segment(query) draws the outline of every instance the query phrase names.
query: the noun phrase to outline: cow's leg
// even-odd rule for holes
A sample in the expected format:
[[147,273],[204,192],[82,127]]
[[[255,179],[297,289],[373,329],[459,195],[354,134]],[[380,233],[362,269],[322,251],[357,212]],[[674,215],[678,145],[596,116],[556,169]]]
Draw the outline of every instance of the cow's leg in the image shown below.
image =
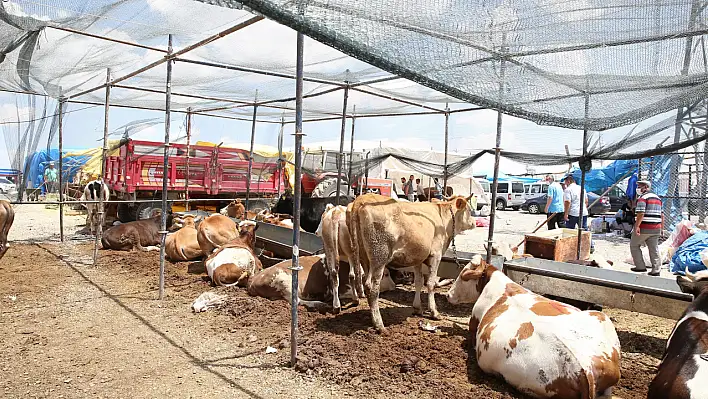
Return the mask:
[[380,283],[383,276],[384,269],[387,262],[382,263],[380,262],[372,263],[367,278],[367,282],[370,288],[367,297],[368,303],[371,310],[373,324],[378,332],[383,333],[386,331],[385,327],[383,323],[378,304],[379,293],[380,289]]
[[428,265],[429,265],[430,273],[427,281],[428,295],[428,307],[431,314],[430,317],[438,321],[441,318],[436,306],[434,291],[439,278],[438,275],[438,270],[441,257],[437,256],[431,259],[430,258]]
[[423,285],[424,280],[422,270],[422,265],[417,265],[419,266],[414,267],[414,274],[415,294],[413,303],[414,315],[423,315],[421,300],[421,293]]

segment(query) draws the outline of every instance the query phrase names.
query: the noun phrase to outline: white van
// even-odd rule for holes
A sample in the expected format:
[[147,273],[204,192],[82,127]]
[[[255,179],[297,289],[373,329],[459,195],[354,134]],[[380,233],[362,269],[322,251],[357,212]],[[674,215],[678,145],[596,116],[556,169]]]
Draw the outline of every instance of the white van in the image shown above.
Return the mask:
[[[509,207],[517,211],[525,201],[524,196],[525,189],[523,181],[505,180],[498,182],[497,196],[495,202],[496,210],[503,210]],[[491,198],[491,188],[492,182],[485,179],[478,179],[488,197]]]
[[541,196],[548,193],[548,183],[544,182],[538,182],[536,183],[530,183],[524,184],[524,201]]

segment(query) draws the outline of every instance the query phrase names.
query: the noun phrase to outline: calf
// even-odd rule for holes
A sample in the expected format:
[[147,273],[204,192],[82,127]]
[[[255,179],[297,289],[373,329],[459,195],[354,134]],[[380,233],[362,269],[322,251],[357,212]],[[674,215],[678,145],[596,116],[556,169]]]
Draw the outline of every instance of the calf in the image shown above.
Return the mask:
[[181,218],[182,227],[176,232],[167,236],[165,246],[165,252],[167,259],[174,261],[187,261],[199,259],[204,256],[197,239],[197,230],[195,224],[197,220],[194,215],[186,215]]
[[708,377],[708,271],[702,271],[692,275],[687,270],[686,277],[681,276],[677,277],[677,282],[683,292],[690,293],[694,296],[694,300],[687,308],[677,323],[668,339],[666,349],[656,376],[649,386],[648,399],[670,398],[675,399],[685,399],[708,398],[708,385],[705,381]]
[[234,218],[242,220],[246,214],[246,210],[240,199],[236,199],[220,210],[220,214],[227,216],[231,218]]
[[229,217],[218,214],[214,214],[205,218],[199,225],[197,229],[197,241],[203,253],[208,256],[218,247],[238,237],[239,233],[236,224]]
[[[159,246],[161,239],[159,231],[161,230],[161,215],[157,214],[151,218],[125,223],[112,227],[105,231],[101,239],[103,249],[124,250],[132,251],[136,249],[140,251],[159,250]],[[172,215],[170,212],[167,217],[167,225],[172,225]]]
[[[317,198],[301,197],[300,216],[300,223],[303,230],[311,233],[315,233],[319,225],[327,204],[335,204],[336,197]],[[281,196],[276,204],[271,210],[271,212],[292,215],[294,215],[294,203],[292,194],[286,193]],[[353,201],[353,197],[347,196],[340,196],[339,205],[347,205]]]
[[[100,203],[84,203],[87,201],[100,201],[101,193],[103,196],[103,200],[107,202],[110,198],[110,192],[108,187],[99,179],[87,183],[79,200],[87,210],[87,216],[86,223],[90,228],[91,234],[95,234],[97,226],[105,221],[99,219],[99,215]],[[104,211],[106,206],[104,202]]]
[[537,295],[515,283],[495,268],[486,264],[478,254],[462,271],[447,293],[450,304],[475,303],[469,326],[470,335],[475,341],[477,363],[484,372],[500,375],[519,391],[538,398],[595,398],[601,395],[611,396],[612,387],[620,380],[620,344],[613,324],[604,313],[592,311],[581,311],[576,308]]
[[262,264],[254,252],[256,237],[257,224],[255,222],[245,221],[240,224],[239,237],[228,242],[220,246],[212,253],[207,258],[204,263],[208,274],[212,281],[215,285],[230,286],[236,285],[244,287],[247,286],[249,278],[262,269]]
[[[331,308],[332,298],[332,292],[329,287],[329,282],[327,268],[325,264],[325,254],[311,256],[304,256],[299,258],[299,265],[303,268],[298,273],[298,291],[299,303],[308,308],[323,310]],[[290,269],[293,260],[286,260],[262,271],[251,278],[248,289],[248,293],[253,296],[261,296],[272,300],[283,299],[292,304],[292,273]],[[382,280],[381,292],[395,289],[395,285],[386,272]],[[353,291],[348,284],[341,284],[338,289],[339,297],[353,297]],[[340,276],[343,281],[348,281],[349,265],[343,262],[338,267]]]
[[1,260],[8,248],[7,241],[9,231],[14,221],[14,217],[15,215],[14,210],[9,202],[5,200],[0,200],[0,258]]

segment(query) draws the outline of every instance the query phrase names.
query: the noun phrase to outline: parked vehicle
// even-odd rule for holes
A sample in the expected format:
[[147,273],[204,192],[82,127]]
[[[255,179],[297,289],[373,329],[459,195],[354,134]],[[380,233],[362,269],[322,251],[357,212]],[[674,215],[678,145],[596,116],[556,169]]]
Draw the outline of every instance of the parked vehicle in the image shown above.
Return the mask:
[[[621,209],[621,208],[627,201],[627,196],[624,190],[619,187],[615,187],[606,194],[609,199],[611,208],[610,211],[612,212],[616,212]],[[598,190],[593,193],[600,195],[606,190]]]
[[[523,203],[524,205],[524,183],[520,181],[508,180],[498,182],[497,196],[494,203],[497,210],[503,210],[509,207],[517,211]],[[478,179],[488,197],[491,198],[491,187],[492,183],[485,179]]]
[[524,184],[524,201],[536,197],[540,194],[547,194],[549,185],[545,182],[538,182],[536,183],[530,183]]
[[5,194],[16,191],[16,187],[15,183],[4,177],[0,177],[0,194]]
[[[599,197],[601,199],[589,209],[589,216],[600,215],[611,211],[611,207],[609,198],[605,196],[601,197],[593,192],[588,192],[588,196],[589,204],[593,204]],[[521,207],[522,210],[527,210],[529,213],[534,214],[544,213],[545,207],[547,200],[547,194],[542,194],[536,197],[528,199]]]

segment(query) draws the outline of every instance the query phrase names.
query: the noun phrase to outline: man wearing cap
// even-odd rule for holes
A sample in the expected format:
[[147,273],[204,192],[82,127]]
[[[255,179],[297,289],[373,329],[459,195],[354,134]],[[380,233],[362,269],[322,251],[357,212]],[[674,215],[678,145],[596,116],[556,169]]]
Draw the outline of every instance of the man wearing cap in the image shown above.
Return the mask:
[[57,171],[54,167],[54,162],[50,162],[48,168],[44,172],[44,182],[46,187],[47,193],[52,193],[56,192],[57,178]]
[[637,182],[637,191],[638,197],[635,212],[635,224],[630,243],[630,249],[635,267],[631,269],[634,272],[643,272],[647,271],[646,266],[641,249],[642,244],[646,242],[649,252],[652,269],[648,274],[652,276],[659,276],[660,272],[661,262],[658,250],[658,242],[661,232],[663,219],[662,212],[662,200],[655,194],[650,192],[651,186],[649,181],[642,180]]
[[[583,229],[587,229],[588,201],[588,197],[586,192],[585,197],[582,201],[580,197],[581,191],[581,187],[575,183],[575,181],[572,175],[567,175],[564,180],[566,187],[563,197],[564,203],[564,219],[566,222],[566,228],[573,229],[577,227],[580,222]],[[580,208],[582,203],[583,209],[583,218],[581,222],[580,218]]]

